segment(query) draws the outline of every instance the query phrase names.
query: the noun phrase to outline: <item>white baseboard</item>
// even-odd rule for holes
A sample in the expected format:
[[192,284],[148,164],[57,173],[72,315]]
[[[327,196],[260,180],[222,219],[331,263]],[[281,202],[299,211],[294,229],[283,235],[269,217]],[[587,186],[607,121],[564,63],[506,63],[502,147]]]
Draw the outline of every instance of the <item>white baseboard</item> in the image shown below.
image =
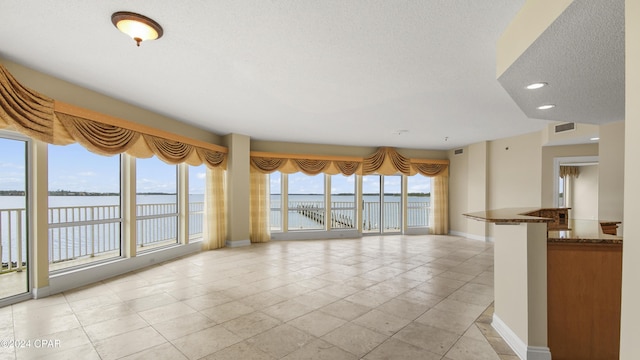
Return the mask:
[[246,240],[227,241],[226,242],[226,247],[233,248],[246,246],[250,246],[251,244],[250,240],[248,239],[244,239]]
[[50,287],[48,286],[43,286],[45,287],[37,288],[33,288],[32,291],[33,297],[34,299],[38,299],[42,298],[47,297],[50,295]]
[[500,335],[521,360],[552,360],[551,353],[548,347],[528,346],[494,313],[492,322],[492,326]]
[[198,242],[182,245],[178,245],[145,252],[135,257],[127,258],[119,258],[109,261],[83,267],[58,272],[50,275],[48,287],[33,289],[34,298],[39,298],[55,294],[110,278],[181,257],[197,253],[201,251],[202,244]]

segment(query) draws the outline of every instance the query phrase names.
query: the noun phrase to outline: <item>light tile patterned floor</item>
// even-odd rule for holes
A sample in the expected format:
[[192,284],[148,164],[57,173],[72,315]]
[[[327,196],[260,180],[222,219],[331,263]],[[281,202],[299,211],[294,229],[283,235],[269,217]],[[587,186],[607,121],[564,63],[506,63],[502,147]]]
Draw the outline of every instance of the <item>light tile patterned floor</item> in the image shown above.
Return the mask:
[[[377,236],[352,239],[313,241],[281,241],[247,247],[204,252],[40,300],[33,300],[0,309],[0,346],[0,359],[244,359],[413,359],[457,360],[472,359],[518,359],[490,325],[493,296],[493,244],[449,236]],[[19,348],[6,346],[11,339],[18,339]]]

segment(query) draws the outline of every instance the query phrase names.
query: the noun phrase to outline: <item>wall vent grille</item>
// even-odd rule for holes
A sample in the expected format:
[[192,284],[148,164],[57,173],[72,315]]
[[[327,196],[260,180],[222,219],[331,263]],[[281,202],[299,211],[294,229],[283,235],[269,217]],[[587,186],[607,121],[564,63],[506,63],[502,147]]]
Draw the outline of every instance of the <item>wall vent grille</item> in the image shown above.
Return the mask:
[[454,154],[457,155],[461,154],[463,153],[463,149],[456,149],[455,151],[454,149]]
[[569,131],[575,130],[575,123],[563,123],[565,124],[560,124],[555,126],[555,133],[559,133]]

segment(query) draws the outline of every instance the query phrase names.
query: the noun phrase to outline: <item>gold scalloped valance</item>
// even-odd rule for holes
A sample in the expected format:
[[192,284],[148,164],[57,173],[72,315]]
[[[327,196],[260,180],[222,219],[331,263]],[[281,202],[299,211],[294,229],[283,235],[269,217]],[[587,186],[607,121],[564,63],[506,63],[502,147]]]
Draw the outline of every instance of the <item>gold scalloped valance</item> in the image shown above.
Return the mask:
[[[0,129],[7,128],[15,130],[37,140],[56,145],[66,145],[76,142],[95,153],[108,156],[124,153],[141,158],[147,158],[155,155],[163,161],[171,164],[186,163],[190,165],[198,165],[205,164],[210,167],[219,167],[226,168],[226,148],[204,143],[200,146],[190,143],[195,141],[183,141],[164,137],[119,125],[128,123],[127,121],[113,118],[58,102],[23,86],[0,64]],[[99,121],[92,118],[107,119],[107,121]],[[117,120],[118,124],[112,124],[110,120]],[[88,114],[87,116],[78,115],[77,113]]]
[[381,147],[373,154],[365,158],[310,155],[284,154],[277,154],[257,152],[253,152],[250,158],[252,170],[266,174],[276,171],[289,174],[299,172],[309,175],[315,175],[321,173],[332,175],[341,174],[348,176],[355,174],[367,175],[372,174],[392,175],[399,173],[410,176],[418,173],[428,177],[437,176],[448,171],[448,160],[438,160],[412,159],[405,157],[393,148]]
[[0,63],[0,128],[13,128],[35,139],[49,143],[53,143],[54,100],[25,87],[18,83],[12,75]]

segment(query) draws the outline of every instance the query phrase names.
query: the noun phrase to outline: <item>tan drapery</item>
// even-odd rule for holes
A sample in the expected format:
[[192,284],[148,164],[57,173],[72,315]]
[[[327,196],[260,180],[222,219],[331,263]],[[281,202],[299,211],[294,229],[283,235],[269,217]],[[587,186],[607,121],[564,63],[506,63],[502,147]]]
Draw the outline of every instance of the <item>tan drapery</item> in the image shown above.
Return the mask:
[[423,163],[412,163],[411,165],[413,169],[417,173],[421,174],[428,177],[435,177],[443,172],[449,168],[447,164]]
[[49,143],[53,142],[54,100],[23,86],[0,64],[0,128],[11,128],[37,140]]
[[226,153],[199,147],[179,141],[172,140],[116,126],[57,111],[56,101],[23,86],[0,64],[0,128],[11,128],[33,138],[50,144],[65,145],[77,142],[94,153],[109,156],[125,152],[136,157],[150,157],[154,155],[170,164],[186,163],[195,166],[205,164],[209,167],[226,167]]
[[393,175],[399,173],[406,175],[411,175],[411,166],[410,159],[405,157],[398,153],[395,149],[387,147],[381,147],[373,154],[363,159],[363,174],[373,174],[375,173],[385,175]]
[[333,175],[341,173],[348,177],[357,172],[360,167],[361,163],[354,161],[323,160],[313,159],[283,158],[250,156],[250,161],[252,169],[263,174],[269,174],[275,171],[289,174],[291,173],[302,172],[308,175],[316,175],[322,173]]
[[205,192],[205,203],[204,216],[205,220],[203,226],[203,250],[211,250],[224,247],[226,240],[227,211],[226,206],[226,186],[225,173],[227,172],[220,167],[207,168],[207,178]]
[[569,176],[578,177],[579,175],[579,167],[577,166],[560,166],[560,177],[565,178]]
[[448,171],[444,171],[433,178],[432,201],[432,224],[431,228],[433,234],[442,235],[448,234],[449,230],[448,211],[449,213],[448,204]]
[[270,221],[269,216],[270,212],[269,197],[269,176],[258,171],[256,171],[252,168],[250,172],[250,241],[253,243],[260,243],[270,241]]

